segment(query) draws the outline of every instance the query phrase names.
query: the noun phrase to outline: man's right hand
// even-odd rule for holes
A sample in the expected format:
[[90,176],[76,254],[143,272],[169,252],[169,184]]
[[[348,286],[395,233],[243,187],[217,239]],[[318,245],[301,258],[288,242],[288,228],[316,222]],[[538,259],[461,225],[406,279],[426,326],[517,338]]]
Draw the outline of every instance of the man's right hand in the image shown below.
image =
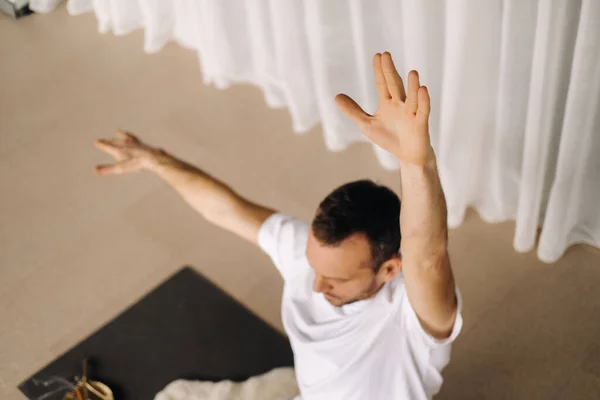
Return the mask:
[[131,133],[118,130],[117,133],[118,138],[114,139],[99,139],[94,142],[95,147],[107,153],[115,158],[116,162],[113,164],[97,165],[94,169],[95,173],[99,175],[120,174],[132,172],[136,172],[141,170],[150,169],[158,157],[166,155],[163,150],[147,145]]
[[100,175],[119,174],[147,170],[154,173],[176,190],[189,205],[203,216],[206,220],[247,240],[254,244],[258,244],[258,233],[265,220],[276,211],[252,202],[240,196],[225,184],[196,167],[169,154],[163,150],[146,144],[129,132],[117,131],[117,139],[101,139],[94,142],[95,147],[113,156],[117,161],[113,164],[95,166],[95,172]]

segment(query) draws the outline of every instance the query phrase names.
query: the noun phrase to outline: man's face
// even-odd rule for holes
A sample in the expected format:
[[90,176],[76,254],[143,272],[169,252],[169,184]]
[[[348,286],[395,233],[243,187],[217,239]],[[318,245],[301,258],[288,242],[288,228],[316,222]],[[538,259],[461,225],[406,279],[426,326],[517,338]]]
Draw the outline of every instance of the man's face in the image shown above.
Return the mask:
[[315,280],[313,286],[313,291],[324,294],[325,298],[333,305],[338,307],[347,304],[372,297],[383,285],[389,278],[389,268],[382,268],[376,275],[373,268],[371,250],[367,238],[361,234],[351,235],[336,247],[328,246],[321,243],[316,239],[311,229],[309,235],[306,253],[307,258],[315,273]]

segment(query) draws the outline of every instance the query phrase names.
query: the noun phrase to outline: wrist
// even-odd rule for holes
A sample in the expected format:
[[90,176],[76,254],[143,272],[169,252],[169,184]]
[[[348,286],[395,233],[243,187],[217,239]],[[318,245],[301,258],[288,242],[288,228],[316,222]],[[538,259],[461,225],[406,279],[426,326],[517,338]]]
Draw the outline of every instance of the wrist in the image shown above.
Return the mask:
[[161,149],[151,149],[148,154],[143,160],[143,165],[146,170],[156,173],[159,173],[164,170],[175,164],[177,160],[172,156],[165,151]]
[[432,168],[437,169],[437,162],[434,151],[431,147],[430,150],[427,154],[420,157],[407,160],[405,157],[396,156],[399,163],[401,169],[427,169]]

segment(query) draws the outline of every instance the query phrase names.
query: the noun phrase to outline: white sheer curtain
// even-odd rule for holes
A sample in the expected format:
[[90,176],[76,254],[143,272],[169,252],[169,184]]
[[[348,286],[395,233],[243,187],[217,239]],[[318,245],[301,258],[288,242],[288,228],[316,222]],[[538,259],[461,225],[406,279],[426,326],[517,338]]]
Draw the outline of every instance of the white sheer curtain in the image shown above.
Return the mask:
[[[411,69],[418,69],[432,96],[432,141],[438,157],[449,208],[450,226],[460,225],[468,206],[473,206],[486,221],[516,220],[514,247],[523,252],[533,248],[540,225],[539,258],[549,262],[557,260],[570,244],[581,241],[600,247],[600,0],[586,0],[363,0],[68,0],[67,7],[72,14],[93,11],[97,16],[100,31],[121,35],[142,27],[145,31],[145,51],[156,52],[171,39],[197,51],[205,83],[223,88],[235,82],[248,81],[262,87],[268,106],[289,108],[295,131],[302,132],[321,122],[326,146],[333,151],[343,150],[348,144],[365,138],[336,108],[332,99],[339,92],[346,92],[371,111],[377,106],[370,66],[373,53],[390,50],[403,76]],[[383,167],[398,167],[389,154],[373,147]],[[48,12],[57,0],[31,0],[32,8]]]

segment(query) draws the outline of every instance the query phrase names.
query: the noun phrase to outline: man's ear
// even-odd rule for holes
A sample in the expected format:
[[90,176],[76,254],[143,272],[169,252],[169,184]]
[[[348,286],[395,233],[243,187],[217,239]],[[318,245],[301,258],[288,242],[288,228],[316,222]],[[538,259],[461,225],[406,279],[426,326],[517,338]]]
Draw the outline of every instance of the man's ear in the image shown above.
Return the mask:
[[381,267],[379,272],[386,283],[394,279],[402,269],[402,261],[400,257],[394,257],[390,259],[383,263]]

